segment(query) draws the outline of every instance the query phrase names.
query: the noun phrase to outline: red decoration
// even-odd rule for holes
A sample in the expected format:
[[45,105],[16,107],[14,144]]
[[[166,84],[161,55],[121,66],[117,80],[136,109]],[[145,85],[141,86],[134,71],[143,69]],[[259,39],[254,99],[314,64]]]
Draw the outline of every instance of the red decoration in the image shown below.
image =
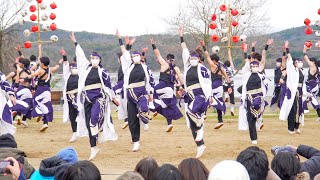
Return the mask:
[[56,18],[56,14],[55,13],[51,13],[49,17],[51,20],[57,19]]
[[307,18],[304,20],[304,24],[307,26],[310,26],[311,22],[311,20]]
[[217,15],[215,14],[213,14],[211,18],[213,22],[214,21],[217,19]]
[[37,16],[34,14],[33,13],[30,17],[31,22],[32,21],[36,21],[37,20]]
[[233,42],[236,43],[239,41],[239,36],[233,36],[232,39]]
[[37,1],[39,4],[42,3],[43,0],[37,0]]
[[50,4],[51,9],[56,9],[57,7],[56,3],[54,2]]
[[53,22],[50,26],[50,29],[53,31],[55,31],[57,28],[56,24],[54,23]]
[[318,10],[318,14],[320,15],[320,7]]
[[24,45],[26,49],[27,48],[31,48],[32,47],[32,43],[30,41],[26,41]]
[[306,43],[305,41],[305,45],[307,48],[311,48],[313,44],[311,41],[307,41]]
[[248,49],[248,45],[245,43],[243,43],[241,47],[242,51],[243,50],[247,49],[246,50]]
[[211,22],[209,26],[211,30],[212,29],[213,30],[217,28],[217,24],[215,22]]
[[31,12],[35,12],[36,10],[36,6],[35,5],[31,5],[29,8],[29,9]]
[[221,5],[220,8],[221,11],[226,11],[227,8],[226,5]]
[[35,25],[33,27],[32,25],[31,31],[34,32],[38,32],[38,27],[39,26]]
[[216,35],[212,35],[211,39],[213,43],[214,42],[218,42],[219,41],[219,37]]
[[232,24],[232,26],[236,27],[238,24],[238,22],[237,21],[233,21]]
[[307,27],[305,30],[305,32],[308,36],[309,35],[313,34],[313,29],[311,27]]
[[237,16],[238,15],[238,11],[236,9],[233,9],[232,11],[231,9],[231,13],[233,16]]

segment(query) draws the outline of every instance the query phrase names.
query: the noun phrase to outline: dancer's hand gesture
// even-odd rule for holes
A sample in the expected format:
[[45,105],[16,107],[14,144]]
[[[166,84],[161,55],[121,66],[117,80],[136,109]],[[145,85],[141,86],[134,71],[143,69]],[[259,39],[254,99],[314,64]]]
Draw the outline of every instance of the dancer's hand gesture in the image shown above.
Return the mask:
[[62,56],[66,56],[67,54],[64,49],[65,48],[61,48],[60,52]]
[[136,38],[132,38],[131,40],[130,38],[129,45],[133,45],[136,40]]
[[118,39],[121,39],[121,36],[117,28],[116,33],[116,35]]
[[252,41],[252,47],[256,47],[255,46],[257,42],[258,41],[254,41],[253,43]]
[[150,38],[150,43],[153,44],[154,44],[154,39],[152,38]]
[[178,29],[180,37],[182,37],[184,33],[183,26],[182,25],[178,27],[180,28]]
[[21,51],[21,46],[22,45],[18,44],[17,45],[15,48],[17,51]]
[[70,39],[71,37],[71,39],[74,43],[77,42],[75,37],[74,32],[71,32]]
[[274,39],[268,39],[267,41],[267,45],[271,45],[274,41]]
[[285,41],[284,47],[285,49],[289,47],[289,41]]

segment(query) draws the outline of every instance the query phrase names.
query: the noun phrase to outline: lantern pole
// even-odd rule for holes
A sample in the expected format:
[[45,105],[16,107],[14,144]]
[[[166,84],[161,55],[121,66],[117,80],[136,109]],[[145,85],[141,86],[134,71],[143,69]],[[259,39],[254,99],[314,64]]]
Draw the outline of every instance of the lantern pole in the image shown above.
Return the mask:
[[[40,27],[41,29],[40,18],[40,3],[37,3],[37,7],[38,17],[38,33],[37,31],[38,37],[38,48],[40,46],[41,42],[41,34]],[[38,56],[39,59],[40,57],[41,54],[40,53],[41,49],[39,49]]]

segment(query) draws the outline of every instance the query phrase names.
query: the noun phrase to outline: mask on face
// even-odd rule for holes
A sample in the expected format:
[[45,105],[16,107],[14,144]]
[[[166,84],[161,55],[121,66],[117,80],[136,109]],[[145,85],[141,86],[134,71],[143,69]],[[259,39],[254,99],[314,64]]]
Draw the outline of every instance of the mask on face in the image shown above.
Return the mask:
[[192,66],[197,66],[199,62],[198,60],[190,60],[191,67]]
[[141,59],[139,56],[136,56],[132,58],[132,59],[134,63],[135,64],[136,64],[140,63]]
[[280,61],[279,63],[278,61],[276,64],[277,67],[280,67],[281,65]]
[[98,67],[100,62],[100,60],[98,59],[91,59],[91,63],[93,67]]
[[77,75],[78,73],[78,69],[71,69],[71,74],[73,75]]
[[303,69],[303,63],[301,62],[297,62],[297,68],[301,69],[302,67]]
[[259,67],[252,67],[251,69],[252,73],[258,73],[259,69]]

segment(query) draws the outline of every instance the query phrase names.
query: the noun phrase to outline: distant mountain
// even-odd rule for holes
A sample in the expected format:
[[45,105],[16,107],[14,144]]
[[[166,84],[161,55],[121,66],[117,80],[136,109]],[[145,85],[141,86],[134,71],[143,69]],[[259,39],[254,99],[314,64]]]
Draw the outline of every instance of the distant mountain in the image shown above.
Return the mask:
[[[76,32],[75,34],[78,42],[84,50],[84,51],[88,58],[91,52],[96,51],[102,55],[103,65],[111,72],[116,72],[119,65],[117,61],[117,53],[120,52],[118,41],[115,35],[85,32]],[[307,36],[304,32],[304,27],[299,27],[297,28],[293,28],[270,34],[253,38],[247,38],[250,43],[254,39],[259,39],[257,46],[257,52],[260,52],[264,46],[266,38],[275,38],[275,43],[271,47],[269,53],[268,53],[267,68],[273,68],[276,57],[281,57],[282,53],[282,47],[285,40],[290,40],[290,49],[293,56],[302,56],[302,50],[304,42],[308,40],[315,39],[320,40],[314,35]],[[149,50],[146,54],[148,64],[152,70],[159,70],[160,67],[155,60],[156,59],[152,50],[149,40],[152,36],[155,40],[156,44],[165,59],[166,53],[173,53],[176,57],[176,64],[182,68],[181,49],[178,35],[162,34],[160,35],[144,35],[136,37],[137,40],[132,49],[140,50],[144,47],[149,47]],[[45,44],[43,47],[43,55],[49,57],[52,61],[53,66],[61,57],[59,50],[63,47],[66,51],[70,60],[74,57],[74,46],[69,37],[70,31],[59,30],[53,31],[55,32],[42,33],[42,40],[48,40],[52,34],[59,36],[59,41],[54,44]],[[35,41],[37,37],[34,33],[27,39],[23,34],[24,29],[30,29],[33,24],[31,23],[27,23],[22,26],[16,25],[12,28],[17,28],[19,33],[19,40],[22,45],[26,40]],[[190,35],[185,37],[188,46],[191,50],[196,47],[198,43]],[[27,58],[32,54],[37,54],[37,48],[34,47],[30,49],[23,49],[23,53]],[[234,58],[236,64],[239,66],[243,60],[242,57],[242,53],[238,51],[232,54],[238,54]],[[319,52],[310,53],[310,55],[316,56],[319,60],[320,54]],[[226,56],[222,52],[220,55],[221,59],[225,60]]]

